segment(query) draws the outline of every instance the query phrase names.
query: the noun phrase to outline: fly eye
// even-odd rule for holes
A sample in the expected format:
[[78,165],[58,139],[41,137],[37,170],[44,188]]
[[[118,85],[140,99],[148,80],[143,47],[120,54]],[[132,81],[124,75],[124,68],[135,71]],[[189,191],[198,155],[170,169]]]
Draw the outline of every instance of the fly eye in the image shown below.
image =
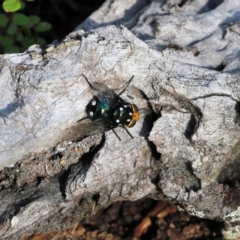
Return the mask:
[[131,104],[131,105],[133,112],[134,113],[138,113],[139,110],[138,109],[136,105],[135,104]]
[[140,117],[140,116],[139,112],[134,112],[132,116],[132,119],[136,121],[138,121]]
[[128,125],[126,126],[130,128],[133,127],[136,123],[136,122],[133,118]]
[[139,114],[137,106],[135,104],[131,104],[132,112],[131,114],[130,114],[132,118],[130,122],[126,126],[130,128],[134,126],[139,119],[140,118],[140,114]]

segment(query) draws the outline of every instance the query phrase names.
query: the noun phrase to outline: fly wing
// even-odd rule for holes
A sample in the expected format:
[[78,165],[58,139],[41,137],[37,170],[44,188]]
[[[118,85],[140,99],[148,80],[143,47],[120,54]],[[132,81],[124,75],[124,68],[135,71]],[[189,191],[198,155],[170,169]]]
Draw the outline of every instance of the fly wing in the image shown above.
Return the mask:
[[61,141],[68,140],[75,141],[79,141],[88,136],[97,134],[105,132],[113,128],[111,125],[111,121],[108,119],[99,119],[95,121],[91,121],[87,119],[85,119],[81,121],[81,120],[74,125],[72,126],[64,132],[62,137],[61,138],[60,137]]
[[107,130],[111,130],[110,129],[107,124],[105,124],[106,119],[99,119],[95,121],[90,123],[90,124],[83,126],[82,131],[82,135],[84,135],[84,137],[97,134],[100,133],[106,132]]
[[112,90],[105,85],[98,82],[94,82],[90,84],[92,85],[91,86],[94,91],[95,89],[95,91],[100,93],[101,92],[111,92],[109,93],[113,96],[111,97],[114,97],[118,95]]
[[93,83],[92,84],[92,89],[96,91],[97,93],[96,97],[105,105],[107,105],[111,108],[115,107],[119,101],[123,101],[114,91],[110,89],[106,86],[100,83],[96,82],[95,82]]
[[81,135],[81,139],[88,136],[94,135],[99,133],[103,133],[107,131],[112,129],[113,127],[111,125],[111,121],[107,119],[97,119],[96,121],[88,123],[82,124],[78,129],[79,134]]

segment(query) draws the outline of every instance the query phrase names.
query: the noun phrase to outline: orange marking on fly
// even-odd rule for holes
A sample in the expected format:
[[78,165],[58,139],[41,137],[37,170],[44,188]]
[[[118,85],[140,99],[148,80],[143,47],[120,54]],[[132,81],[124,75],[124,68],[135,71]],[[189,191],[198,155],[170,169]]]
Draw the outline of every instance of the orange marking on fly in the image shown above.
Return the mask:
[[135,104],[131,104],[132,109],[133,113],[132,114],[132,118],[129,124],[127,125],[126,126],[130,128],[134,126],[139,119],[140,118],[140,114],[138,109],[136,105]]

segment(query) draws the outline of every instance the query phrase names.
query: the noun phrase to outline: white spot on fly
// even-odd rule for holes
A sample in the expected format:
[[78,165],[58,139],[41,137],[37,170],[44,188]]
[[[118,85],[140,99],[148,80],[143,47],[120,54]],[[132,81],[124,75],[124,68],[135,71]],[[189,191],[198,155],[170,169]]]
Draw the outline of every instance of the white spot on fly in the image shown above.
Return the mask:
[[120,111],[124,110],[122,109],[124,108],[120,107]]
[[132,120],[128,119],[127,118],[127,122],[130,122]]
[[90,113],[89,111],[89,115],[92,117],[94,115],[92,111]]
[[129,115],[132,116],[132,112],[129,112]]
[[94,99],[91,104],[93,105],[91,106],[95,106],[96,105],[96,101]]
[[127,108],[127,105],[125,105],[122,107]]
[[118,119],[116,119],[116,123],[119,123],[121,121]]

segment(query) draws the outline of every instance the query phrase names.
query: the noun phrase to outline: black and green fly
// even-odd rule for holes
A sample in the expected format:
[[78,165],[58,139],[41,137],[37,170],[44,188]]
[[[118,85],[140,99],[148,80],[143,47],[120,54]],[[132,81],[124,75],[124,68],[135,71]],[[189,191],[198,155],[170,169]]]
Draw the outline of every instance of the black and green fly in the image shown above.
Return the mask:
[[83,76],[92,90],[93,89],[97,93],[87,105],[86,110],[87,115],[92,121],[92,127],[91,135],[96,133],[103,132],[110,130],[112,130],[119,140],[121,140],[114,129],[120,126],[120,127],[124,128],[131,138],[133,137],[127,128],[133,127],[139,119],[140,115],[137,107],[135,104],[131,104],[123,100],[120,96],[126,89],[133,79],[134,77],[133,75],[124,87],[122,91],[118,94],[113,91],[106,86],[100,83],[96,82],[90,83],[86,76],[84,74]]

